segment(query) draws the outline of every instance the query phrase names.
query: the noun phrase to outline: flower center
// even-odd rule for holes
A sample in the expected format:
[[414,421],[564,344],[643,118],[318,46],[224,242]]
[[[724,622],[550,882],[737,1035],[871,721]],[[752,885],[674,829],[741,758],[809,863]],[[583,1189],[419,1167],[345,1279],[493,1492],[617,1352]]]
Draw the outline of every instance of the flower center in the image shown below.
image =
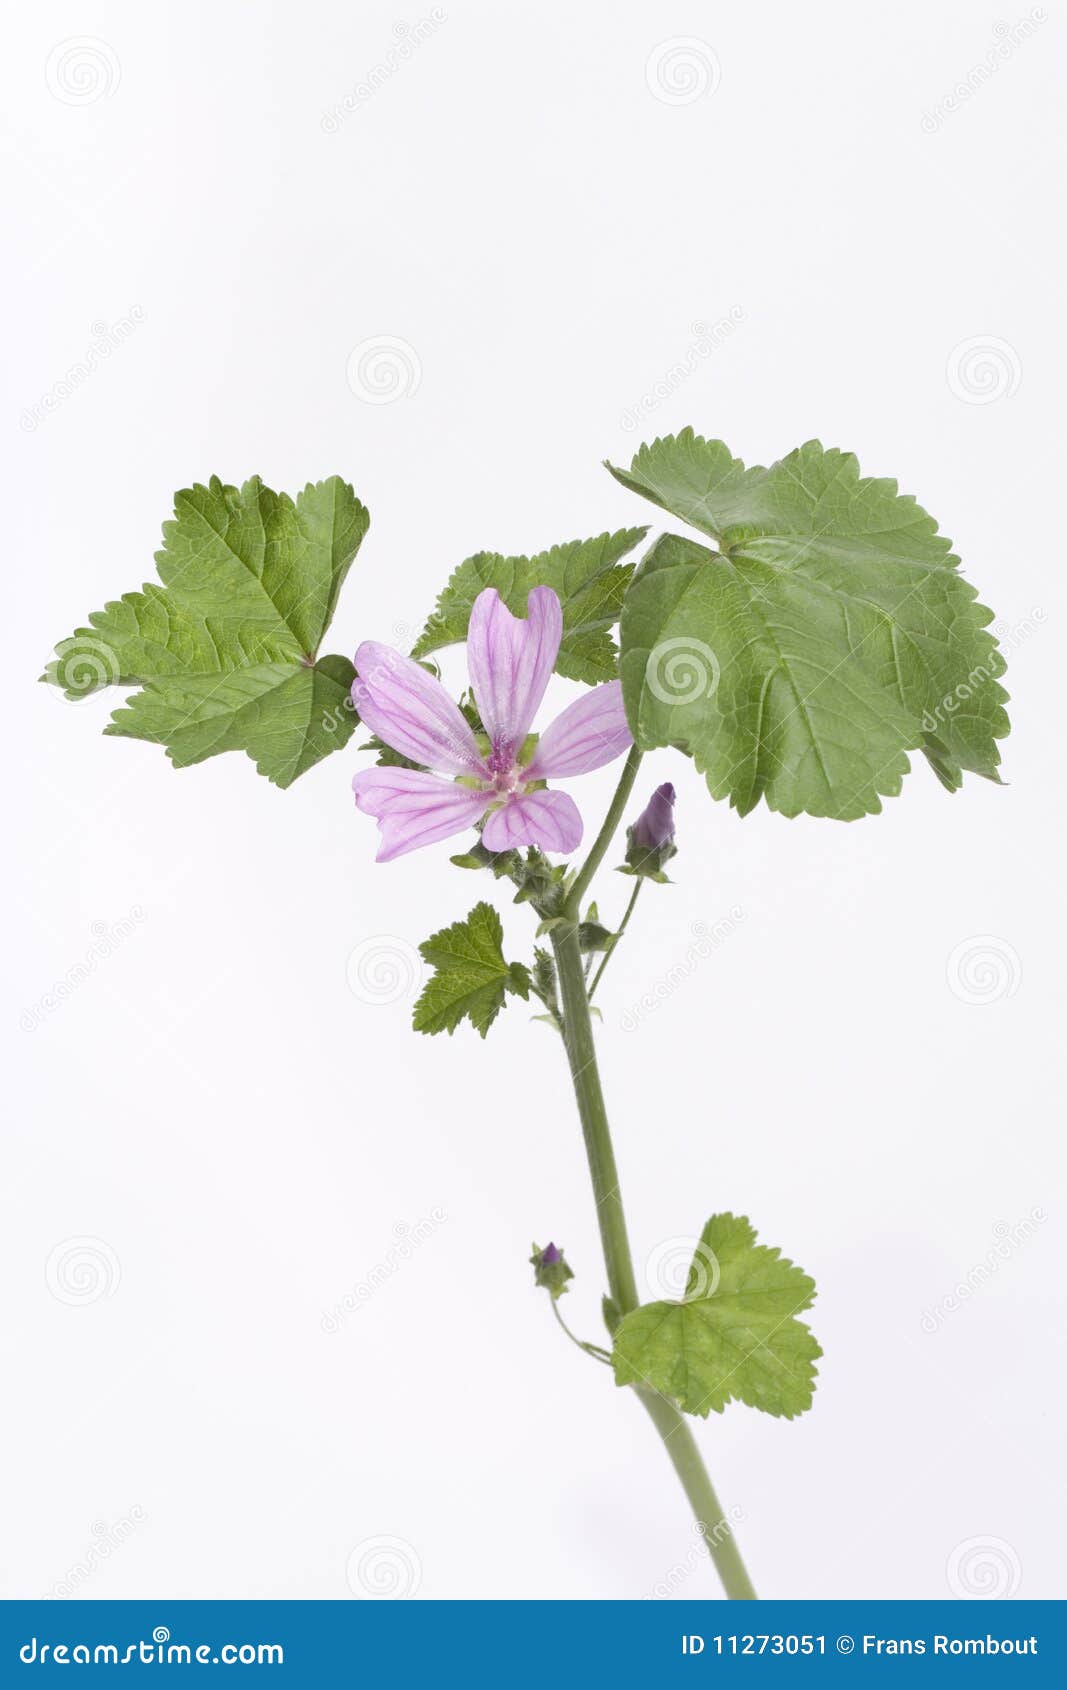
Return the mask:
[[493,745],[486,762],[487,768],[492,778],[491,787],[494,794],[505,796],[515,791],[520,785],[521,771],[516,761],[514,746],[508,741],[501,741]]

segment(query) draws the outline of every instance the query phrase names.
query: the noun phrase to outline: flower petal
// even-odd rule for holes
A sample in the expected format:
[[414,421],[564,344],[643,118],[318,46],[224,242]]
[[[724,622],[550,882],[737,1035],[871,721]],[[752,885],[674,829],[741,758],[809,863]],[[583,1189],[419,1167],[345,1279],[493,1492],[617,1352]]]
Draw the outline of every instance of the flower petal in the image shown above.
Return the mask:
[[500,851],[525,845],[537,845],[543,849],[567,854],[576,849],[582,838],[583,826],[579,812],[573,800],[565,793],[541,789],[535,792],[510,796],[502,807],[490,814],[483,830],[482,839],[487,850]]
[[592,771],[610,762],[629,748],[633,742],[624,711],[621,681],[613,680],[592,689],[565,709],[549,726],[540,738],[534,756],[522,773],[525,780],[567,777]]
[[541,586],[529,592],[526,619],[513,616],[494,587],[485,589],[474,602],[469,623],[467,654],[472,685],[480,716],[496,752],[517,754],[529,730],[552,673],[562,637],[562,607],[553,589]]
[[398,768],[376,767],[357,774],[352,783],[358,809],[378,819],[382,839],[376,860],[384,862],[472,827],[484,812],[488,801],[486,792],[461,786],[429,773]]
[[379,642],[365,641],[358,648],[355,659],[357,674],[351,693],[361,719],[376,736],[394,750],[443,774],[486,774],[471,727],[439,681],[410,658]]

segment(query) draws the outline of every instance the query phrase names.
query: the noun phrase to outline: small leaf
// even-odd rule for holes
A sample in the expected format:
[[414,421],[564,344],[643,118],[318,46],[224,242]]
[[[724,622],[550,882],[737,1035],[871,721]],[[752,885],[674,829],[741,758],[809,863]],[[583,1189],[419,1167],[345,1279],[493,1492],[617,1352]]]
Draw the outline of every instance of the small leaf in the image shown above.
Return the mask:
[[528,1000],[531,988],[531,977],[529,968],[521,962],[514,962],[509,965],[506,989],[524,1000]]
[[554,1001],[556,994],[556,964],[552,953],[544,947],[536,946],[534,951],[533,988],[542,999]]
[[772,1415],[791,1418],[811,1407],[816,1361],[823,1352],[807,1326],[795,1317],[811,1306],[815,1296],[814,1281],[775,1249],[756,1244],[756,1233],[747,1219],[727,1213],[711,1217],[696,1248],[683,1301],[662,1301],[642,1306],[623,1317],[616,1330],[613,1360],[617,1384],[646,1383],[677,1402],[684,1411],[702,1417],[737,1399]]
[[562,1020],[557,991],[557,976],[555,960],[551,952],[540,946],[535,946],[533,967],[530,973],[530,989],[544,1005],[548,1014],[533,1018],[547,1021],[562,1033]]
[[373,735],[369,740],[360,745],[359,750],[376,753],[376,766],[381,767],[403,768],[411,770],[417,769],[421,766],[389,746]]
[[519,852],[512,850],[492,852],[487,849],[479,838],[469,851],[453,856],[450,860],[457,866],[468,869],[490,869],[495,879],[514,878],[522,859]]
[[450,1035],[465,1016],[484,1038],[509,991],[525,999],[529,997],[530,977],[525,965],[505,962],[502,951],[503,931],[498,913],[490,904],[481,901],[466,917],[431,937],[419,947],[423,957],[436,971],[426,984],[414,1008],[414,1030],[432,1034],[447,1031]]
[[1000,677],[1006,665],[987,626],[992,614],[979,603],[935,521],[891,480],[861,478],[855,457],[811,441],[771,467],[745,468],[720,441],[707,441],[688,430],[640,449],[628,471],[611,470],[620,482],[715,537],[718,551],[667,533],[644,558],[627,595],[621,619],[621,670],[628,717],[640,748],[675,745],[691,754],[713,793],[747,814],[763,796],[773,810],[850,820],[881,810],[881,796],[898,794],[913,749],[923,749],[943,784],[955,790],[967,770],[997,780],[998,740],[1009,731]]
[[617,935],[602,924],[594,920],[581,921],[578,928],[580,949],[583,954],[601,953],[610,949]]
[[79,697],[104,685],[144,688],[113,714],[105,733],[162,743],[176,767],[189,766],[226,750],[245,750],[268,779],[283,787],[349,739],[358,719],[349,699],[354,667],[345,657],[316,655],[345,577],[369,524],[368,514],[349,486],[337,477],[306,487],[296,500],[272,492],[255,476],[239,490],[216,479],[176,494],[175,520],[164,525],[164,549],[155,555],[161,584],[150,583],[89,616],[90,625],[61,643],[43,678]]
[[507,557],[485,551],[467,559],[455,569],[411,655],[417,659],[466,639],[471,609],[480,591],[494,586],[514,615],[526,616],[529,590],[542,584],[554,588],[562,602],[564,632],[556,667],[560,675],[592,685],[613,678],[618,674],[616,648],[610,632],[617,620],[634,565],[620,562],[648,532],[643,526],[557,546],[534,557]]

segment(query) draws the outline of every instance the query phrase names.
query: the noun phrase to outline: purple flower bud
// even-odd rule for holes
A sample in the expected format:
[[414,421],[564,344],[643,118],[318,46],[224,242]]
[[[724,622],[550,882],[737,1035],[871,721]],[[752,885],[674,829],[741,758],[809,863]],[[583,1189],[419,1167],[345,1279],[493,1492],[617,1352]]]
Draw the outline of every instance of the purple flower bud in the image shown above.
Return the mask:
[[535,1271],[535,1285],[547,1289],[554,1301],[568,1290],[567,1281],[574,1277],[573,1273],[562,1252],[553,1242],[542,1249],[535,1243],[529,1260]]
[[674,786],[669,782],[663,784],[656,789],[645,808],[632,827],[632,843],[643,851],[660,851],[674,842],[674,823],[673,808],[676,796]]

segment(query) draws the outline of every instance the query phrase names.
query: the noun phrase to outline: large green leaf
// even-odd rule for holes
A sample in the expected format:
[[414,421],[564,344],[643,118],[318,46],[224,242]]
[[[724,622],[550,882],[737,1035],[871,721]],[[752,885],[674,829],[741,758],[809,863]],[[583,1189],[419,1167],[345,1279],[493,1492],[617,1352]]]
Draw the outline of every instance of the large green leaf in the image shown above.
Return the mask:
[[996,740],[1008,732],[1001,656],[987,626],[992,617],[957,571],[959,561],[931,518],[891,480],[860,478],[856,457],[809,442],[769,468],[745,468],[720,441],[706,441],[689,430],[640,449],[627,472],[611,468],[618,480],[716,539],[716,551],[669,533],[645,557],[627,594],[621,618],[621,670],[629,719],[639,746],[677,745],[691,754],[715,797],[726,797],[744,815],[764,797],[773,810],[850,820],[881,809],[880,796],[896,794],[909,767],[908,750],[922,749],[946,787],[955,790],[966,769],[996,780],[999,756]]
[[797,1318],[815,1299],[814,1281],[775,1249],[756,1244],[756,1233],[747,1219],[726,1213],[710,1218],[696,1247],[683,1301],[645,1304],[625,1316],[615,1330],[613,1362],[617,1384],[646,1383],[677,1402],[684,1411],[699,1416],[721,1411],[734,1398],[776,1416],[791,1418],[810,1407],[820,1347],[807,1326]]
[[471,609],[480,591],[494,586],[514,615],[525,616],[529,591],[540,584],[552,587],[562,600],[564,633],[556,666],[561,675],[592,685],[617,676],[617,651],[610,631],[617,621],[634,564],[620,562],[638,543],[648,530],[642,527],[559,545],[532,558],[508,557],[483,551],[457,566],[411,654],[418,659],[466,639]]
[[261,772],[282,788],[350,737],[357,719],[348,697],[355,670],[347,658],[317,655],[344,579],[369,523],[368,513],[347,484],[336,477],[306,487],[296,500],[274,493],[254,477],[238,490],[215,479],[176,494],[174,520],[164,525],[164,549],[155,555],[160,580],[108,604],[58,647],[44,677],[77,698],[106,685],[144,687],[115,713],[106,733],[160,742],[179,768],[226,750],[246,750]]

